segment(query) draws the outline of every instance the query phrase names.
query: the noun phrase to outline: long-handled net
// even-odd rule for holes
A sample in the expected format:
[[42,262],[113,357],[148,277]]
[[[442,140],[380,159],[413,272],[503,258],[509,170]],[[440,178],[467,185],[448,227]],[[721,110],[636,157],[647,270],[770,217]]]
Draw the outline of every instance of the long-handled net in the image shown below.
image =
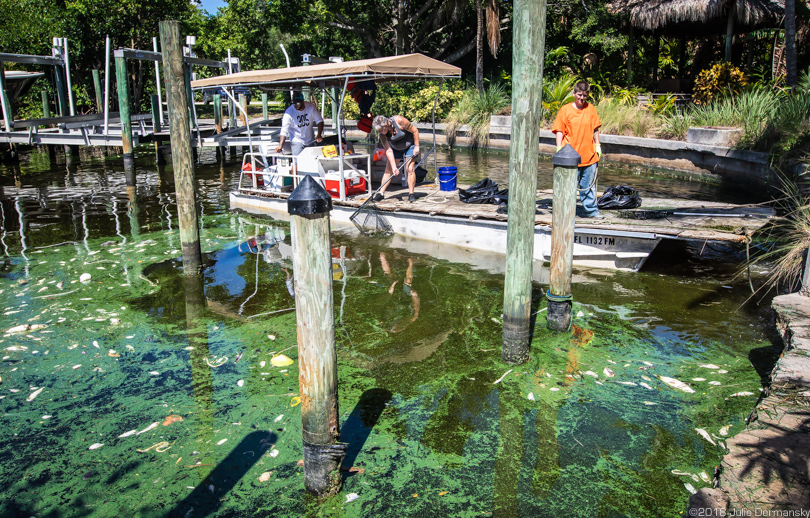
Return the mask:
[[[351,215],[350,219],[362,234],[370,236],[388,236],[394,233],[393,228],[383,214],[383,212],[377,205],[374,200],[375,196],[396,176],[403,173],[406,166],[414,157],[410,156],[398,167],[398,175],[393,174]],[[432,148],[416,166],[417,167],[433,152]]]
[[747,218],[753,215],[749,213],[716,213],[694,212],[686,212],[670,210],[621,210],[615,214],[621,218],[641,220],[656,219],[663,219],[671,216],[694,217],[719,217],[742,218]]

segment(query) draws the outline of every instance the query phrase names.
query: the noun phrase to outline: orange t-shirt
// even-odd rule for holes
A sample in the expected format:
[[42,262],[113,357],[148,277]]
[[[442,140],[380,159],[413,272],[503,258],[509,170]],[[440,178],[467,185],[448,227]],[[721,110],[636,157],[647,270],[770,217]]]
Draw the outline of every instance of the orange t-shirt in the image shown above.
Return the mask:
[[582,109],[577,109],[573,102],[562,107],[555,118],[552,129],[554,133],[563,132],[563,146],[567,143],[573,147],[581,157],[580,167],[591,165],[599,160],[594,147],[594,133],[601,125],[601,121],[594,106],[589,103]]

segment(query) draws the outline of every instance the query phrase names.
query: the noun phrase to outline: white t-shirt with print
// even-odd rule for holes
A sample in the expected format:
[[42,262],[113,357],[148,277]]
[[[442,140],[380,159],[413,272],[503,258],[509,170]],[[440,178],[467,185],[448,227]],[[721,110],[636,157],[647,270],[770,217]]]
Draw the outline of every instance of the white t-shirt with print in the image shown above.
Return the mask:
[[316,106],[312,103],[305,101],[303,110],[299,111],[292,104],[285,112],[282,119],[282,126],[280,134],[284,136],[291,142],[295,142],[305,145],[310,145],[315,139],[315,128],[323,119]]

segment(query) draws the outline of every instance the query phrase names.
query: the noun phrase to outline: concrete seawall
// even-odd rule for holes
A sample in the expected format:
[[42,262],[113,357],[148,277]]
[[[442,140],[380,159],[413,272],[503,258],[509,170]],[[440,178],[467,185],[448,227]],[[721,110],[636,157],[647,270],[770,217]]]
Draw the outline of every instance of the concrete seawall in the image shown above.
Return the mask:
[[[604,150],[603,160],[678,171],[720,183],[728,182],[736,188],[741,188],[753,190],[774,189],[780,185],[779,179],[770,167],[769,156],[765,153],[680,141],[601,134],[600,139]],[[511,134],[511,116],[493,116],[491,120],[488,148],[506,150],[510,148]],[[540,130],[538,149],[539,153],[550,155],[556,151],[555,135],[549,130]],[[426,123],[416,123],[423,142],[433,138],[431,125]],[[436,124],[436,144],[448,145],[445,124]],[[470,147],[470,139],[466,137],[468,128],[462,126],[460,133],[455,139],[454,146]],[[367,134],[357,130],[355,121],[345,121],[351,138],[366,138]]]

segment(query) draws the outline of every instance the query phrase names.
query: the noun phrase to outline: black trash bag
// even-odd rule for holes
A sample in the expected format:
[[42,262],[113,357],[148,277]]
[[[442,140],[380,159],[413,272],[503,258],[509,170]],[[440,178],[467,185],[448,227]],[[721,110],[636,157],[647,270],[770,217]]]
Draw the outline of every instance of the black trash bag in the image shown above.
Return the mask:
[[498,190],[498,184],[487,178],[486,178],[467,189],[459,189],[459,199],[463,202],[473,204],[499,204],[508,202],[508,189]]
[[422,183],[425,179],[428,173],[428,171],[424,168],[420,166],[419,166],[415,168],[415,172],[416,182],[418,184]]
[[610,187],[604,191],[603,195],[598,198],[597,205],[600,210],[634,209],[641,206],[642,200],[638,193],[638,191],[628,186],[619,185]]

